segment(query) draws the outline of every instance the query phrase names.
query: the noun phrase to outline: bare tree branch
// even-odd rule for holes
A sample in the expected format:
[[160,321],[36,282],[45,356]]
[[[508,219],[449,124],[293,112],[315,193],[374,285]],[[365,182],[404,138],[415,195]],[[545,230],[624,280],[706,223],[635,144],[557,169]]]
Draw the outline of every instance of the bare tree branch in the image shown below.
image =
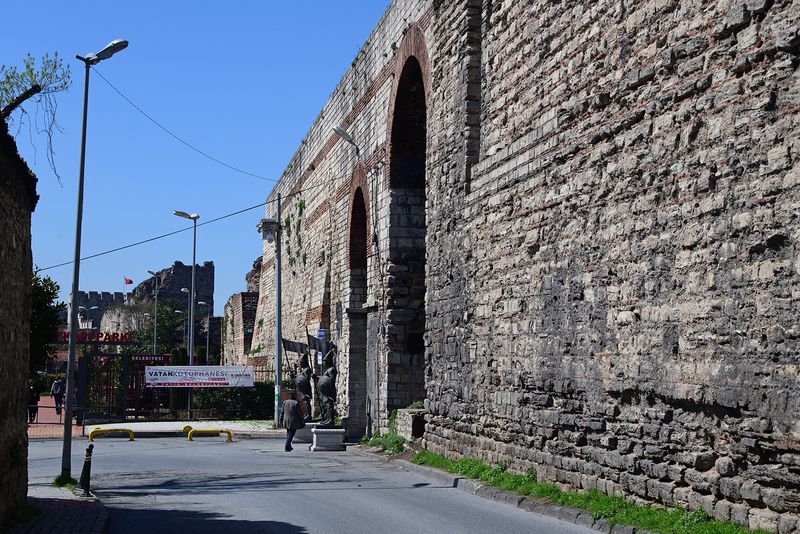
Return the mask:
[[34,84],[34,85],[17,97],[1,110],[0,115],[4,120],[20,105],[26,100],[42,91],[42,87],[38,84]]

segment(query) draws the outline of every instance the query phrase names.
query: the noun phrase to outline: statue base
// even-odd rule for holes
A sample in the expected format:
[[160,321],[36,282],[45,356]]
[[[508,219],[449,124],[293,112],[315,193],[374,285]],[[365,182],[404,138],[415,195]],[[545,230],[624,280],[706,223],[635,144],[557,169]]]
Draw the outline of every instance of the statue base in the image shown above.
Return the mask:
[[309,450],[314,451],[345,451],[344,440],[345,429],[341,427],[329,427],[315,426],[311,431],[313,438],[313,443]]
[[321,424],[318,422],[305,422],[304,428],[297,430],[294,438],[292,442],[303,443],[312,443],[313,439],[312,430]]

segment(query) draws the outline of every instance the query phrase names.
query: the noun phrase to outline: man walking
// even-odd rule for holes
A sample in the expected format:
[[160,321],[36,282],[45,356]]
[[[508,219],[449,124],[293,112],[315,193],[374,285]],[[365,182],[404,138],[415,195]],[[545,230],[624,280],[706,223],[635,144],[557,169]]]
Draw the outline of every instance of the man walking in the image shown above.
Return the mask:
[[285,445],[285,451],[289,452],[293,450],[292,445],[292,441],[297,430],[304,428],[305,424],[301,415],[295,391],[292,391],[287,400],[285,400],[282,406],[283,422],[284,426],[287,430],[287,435]]
[[64,382],[61,378],[57,378],[53,383],[51,389],[51,394],[54,400],[56,413],[57,415],[61,414],[65,392],[65,386]]
[[28,388],[28,417],[29,423],[33,423],[36,419],[38,414],[38,404],[40,400],[40,396],[39,391],[33,379],[29,379]]

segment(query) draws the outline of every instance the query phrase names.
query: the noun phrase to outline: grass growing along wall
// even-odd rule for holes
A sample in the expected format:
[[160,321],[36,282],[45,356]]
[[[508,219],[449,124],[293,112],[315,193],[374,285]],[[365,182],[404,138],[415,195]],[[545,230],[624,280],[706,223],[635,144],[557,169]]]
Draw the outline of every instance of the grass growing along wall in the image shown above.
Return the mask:
[[464,477],[479,480],[498,488],[534,498],[544,498],[556,503],[587,511],[594,519],[607,518],[610,524],[618,524],[629,525],[661,534],[741,534],[753,532],[732,523],[712,520],[701,509],[689,512],[679,509],[668,509],[637,505],[619,497],[608,496],[596,490],[583,493],[562,491],[553,484],[537,482],[534,470],[529,470],[527,474],[515,474],[507,472],[507,466],[503,465],[492,467],[476,459],[464,458],[453,462],[442,455],[425,450],[421,450],[411,459],[413,463],[439,468]]

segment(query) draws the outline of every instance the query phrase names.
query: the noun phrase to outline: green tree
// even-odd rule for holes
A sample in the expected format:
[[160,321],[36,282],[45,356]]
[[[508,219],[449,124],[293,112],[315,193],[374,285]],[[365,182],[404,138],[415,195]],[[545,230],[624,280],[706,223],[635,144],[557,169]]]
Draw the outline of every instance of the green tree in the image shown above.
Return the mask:
[[29,369],[31,374],[46,366],[47,361],[55,355],[55,348],[52,343],[56,340],[60,325],[59,313],[66,308],[64,302],[57,302],[60,286],[48,276],[42,277],[36,272],[32,279],[30,332],[30,354]]
[[[133,333],[135,344],[126,346],[121,352],[130,354],[146,352],[150,353],[153,349],[153,303],[139,303],[127,304],[111,308],[107,312],[116,313],[122,330]],[[174,349],[183,345],[183,330],[186,316],[182,313],[174,313],[179,306],[178,301],[169,300],[165,303],[160,302],[156,311],[158,325],[156,349],[158,354],[168,354]]]
[[[33,139],[33,133],[44,135],[47,140],[47,160],[56,177],[60,180],[55,164],[52,140],[55,131],[62,131],[56,120],[57,102],[54,96],[56,93],[68,90],[71,84],[70,67],[63,63],[57,52],[51,57],[45,53],[37,67],[35,58],[28,54],[24,60],[22,67],[0,65],[0,118],[8,122],[9,126],[18,133],[22,130],[23,125],[27,124],[28,128],[29,138]],[[28,111],[29,106],[33,108],[33,112]]]

